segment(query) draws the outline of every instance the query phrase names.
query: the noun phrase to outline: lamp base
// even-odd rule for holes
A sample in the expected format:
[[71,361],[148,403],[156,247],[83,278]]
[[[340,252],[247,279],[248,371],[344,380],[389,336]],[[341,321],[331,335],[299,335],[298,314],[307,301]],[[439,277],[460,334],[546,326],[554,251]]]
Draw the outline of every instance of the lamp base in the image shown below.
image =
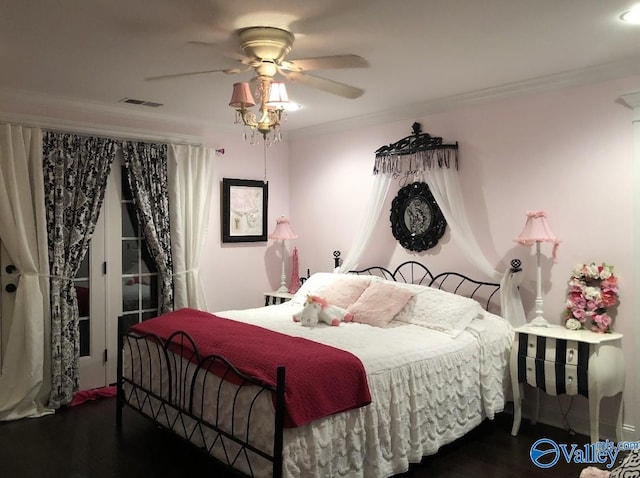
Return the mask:
[[531,326],[538,327],[550,327],[550,325],[546,319],[545,319],[541,316],[537,316],[529,322],[530,327]]
[[275,292],[282,293],[287,293],[288,291],[288,287],[286,285],[282,284],[278,290]]

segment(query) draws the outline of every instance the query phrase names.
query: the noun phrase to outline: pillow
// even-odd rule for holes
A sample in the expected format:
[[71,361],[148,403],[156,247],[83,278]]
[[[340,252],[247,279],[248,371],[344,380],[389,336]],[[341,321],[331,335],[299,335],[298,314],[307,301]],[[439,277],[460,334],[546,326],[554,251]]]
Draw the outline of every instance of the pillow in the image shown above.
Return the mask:
[[347,308],[347,312],[353,313],[353,321],[379,327],[384,327],[389,324],[396,314],[403,309],[409,300],[416,294],[411,290],[400,288],[395,284],[390,282],[372,282],[362,293],[356,302],[351,305]]
[[479,303],[472,299],[427,286],[422,287],[395,318],[396,320],[444,332],[453,337],[457,337],[475,318],[484,316],[484,310]]
[[362,294],[369,286],[371,282],[371,278],[367,276],[349,275],[341,275],[339,278],[327,285],[319,291],[318,295],[326,299],[329,304],[337,306],[346,309],[357,301]]

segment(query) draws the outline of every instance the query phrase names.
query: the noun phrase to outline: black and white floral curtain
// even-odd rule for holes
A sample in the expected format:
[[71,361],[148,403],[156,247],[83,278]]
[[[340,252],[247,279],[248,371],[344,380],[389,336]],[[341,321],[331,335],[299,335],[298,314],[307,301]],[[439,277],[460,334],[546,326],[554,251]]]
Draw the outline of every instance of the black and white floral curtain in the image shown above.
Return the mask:
[[167,145],[138,142],[123,142],[123,153],[129,186],[132,192],[138,215],[139,220],[149,252],[153,259],[159,272],[160,288],[159,308],[162,314],[173,310],[173,289],[171,244],[170,233],[170,217],[168,201],[167,160]]
[[78,390],[79,360],[79,314],[75,288],[72,280],[76,275],[87,251],[99,214],[104,197],[107,181],[118,144],[110,139],[87,137],[64,133],[44,132],[43,137],[43,160],[46,213],[50,270],[51,328],[52,350],[52,390],[49,406],[55,409],[70,402],[74,392]]

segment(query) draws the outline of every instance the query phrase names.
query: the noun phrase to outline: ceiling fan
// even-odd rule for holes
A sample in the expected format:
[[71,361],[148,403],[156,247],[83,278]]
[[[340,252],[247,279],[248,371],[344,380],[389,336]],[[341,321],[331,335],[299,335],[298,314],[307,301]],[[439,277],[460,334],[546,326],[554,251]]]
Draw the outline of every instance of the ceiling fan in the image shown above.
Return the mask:
[[275,75],[279,73],[289,81],[295,82],[339,96],[352,99],[358,98],[364,93],[363,89],[335,81],[309,74],[308,71],[328,69],[357,68],[367,67],[369,63],[360,56],[348,54],[289,60],[285,59],[291,50],[295,37],[290,31],[276,27],[256,26],[241,29],[237,31],[239,46],[243,54],[235,54],[231,57],[247,66],[243,68],[216,69],[155,76],[144,78],[149,81],[220,72],[227,74],[236,74],[253,69],[259,79],[266,80],[272,82]]

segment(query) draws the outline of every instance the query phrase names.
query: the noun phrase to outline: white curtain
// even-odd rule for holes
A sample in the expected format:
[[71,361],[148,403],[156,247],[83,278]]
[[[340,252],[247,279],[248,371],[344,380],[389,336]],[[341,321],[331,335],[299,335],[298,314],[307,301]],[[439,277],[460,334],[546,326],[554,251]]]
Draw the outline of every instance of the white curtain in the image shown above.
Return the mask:
[[38,128],[29,128],[5,124],[0,127],[0,238],[19,273],[13,315],[1,319],[10,321],[9,334],[6,343],[0,377],[0,420],[11,420],[26,417],[35,417],[54,412],[44,405],[48,401],[50,390],[50,323],[48,278],[49,272],[42,155],[42,131]]
[[203,247],[207,236],[212,192],[214,185],[214,149],[184,145],[170,145],[168,156],[169,205],[171,221],[171,238],[174,274],[174,309],[189,307],[202,310],[207,310],[206,298],[199,273],[199,265]]
[[524,325],[526,321],[521,299],[517,288],[521,279],[521,274],[513,274],[509,267],[503,272],[495,270],[486,258],[478,244],[469,224],[464,204],[461,188],[459,183],[457,169],[442,167],[432,167],[424,170],[422,174],[425,182],[427,183],[451,230],[451,235],[471,263],[493,280],[501,282],[501,313],[514,326]]
[[335,269],[335,272],[346,272],[357,268],[359,260],[366,247],[379,216],[390,186],[392,177],[390,174],[376,174],[374,177],[370,194],[362,217],[359,225],[356,231],[356,235],[349,250],[342,263],[339,267]]

